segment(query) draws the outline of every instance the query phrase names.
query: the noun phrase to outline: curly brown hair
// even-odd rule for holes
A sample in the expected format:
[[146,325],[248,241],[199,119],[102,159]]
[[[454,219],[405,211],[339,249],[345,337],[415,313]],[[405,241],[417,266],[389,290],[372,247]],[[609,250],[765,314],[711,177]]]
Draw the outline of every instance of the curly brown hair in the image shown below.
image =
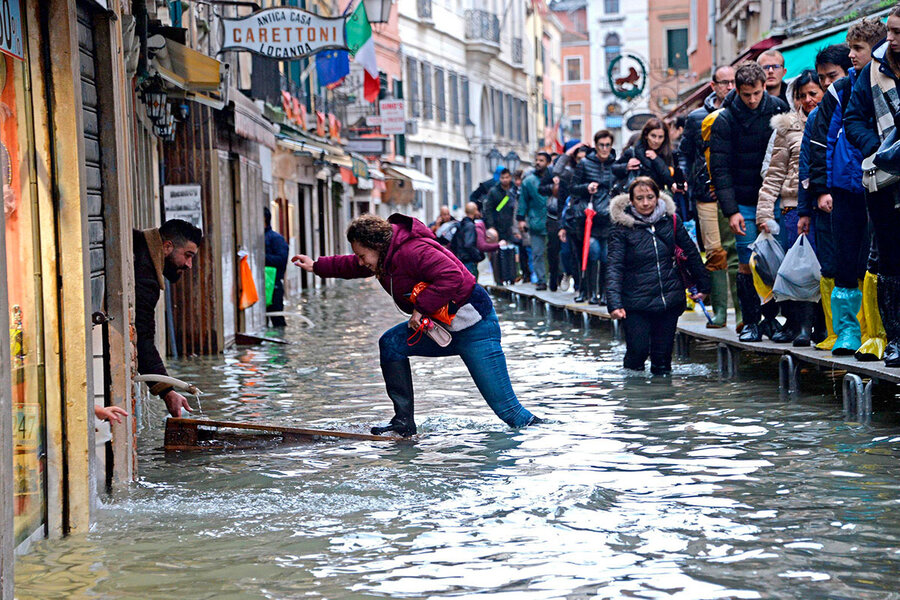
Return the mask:
[[866,42],[873,49],[886,35],[887,29],[885,24],[877,19],[869,19],[863,18],[851,25],[848,30],[846,36],[846,40],[848,43],[856,41]]
[[364,247],[376,251],[379,255],[378,266],[376,270],[376,275],[380,275],[385,255],[392,238],[392,227],[388,221],[378,216],[370,214],[364,214],[351,221],[347,229],[346,236],[349,243],[357,243]]

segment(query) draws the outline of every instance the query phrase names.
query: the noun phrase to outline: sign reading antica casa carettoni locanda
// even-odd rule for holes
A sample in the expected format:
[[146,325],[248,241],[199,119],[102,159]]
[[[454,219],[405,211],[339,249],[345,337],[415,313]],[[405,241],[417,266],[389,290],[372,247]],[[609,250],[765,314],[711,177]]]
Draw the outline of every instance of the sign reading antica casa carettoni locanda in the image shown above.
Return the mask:
[[259,11],[241,19],[224,19],[224,43],[221,50],[245,49],[263,56],[285,60],[304,58],[322,50],[331,49],[346,49],[344,17],[326,18],[300,9],[288,7],[278,7]]

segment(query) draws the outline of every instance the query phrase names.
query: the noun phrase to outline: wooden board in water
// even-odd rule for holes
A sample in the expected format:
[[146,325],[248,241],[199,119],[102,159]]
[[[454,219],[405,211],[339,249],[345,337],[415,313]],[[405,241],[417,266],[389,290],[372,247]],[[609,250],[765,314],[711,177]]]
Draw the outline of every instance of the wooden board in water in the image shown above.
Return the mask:
[[405,438],[341,431],[300,428],[256,423],[246,423],[184,418],[168,418],[166,424],[164,447],[166,451],[187,451],[245,449],[265,447],[335,438],[366,441],[398,442]]

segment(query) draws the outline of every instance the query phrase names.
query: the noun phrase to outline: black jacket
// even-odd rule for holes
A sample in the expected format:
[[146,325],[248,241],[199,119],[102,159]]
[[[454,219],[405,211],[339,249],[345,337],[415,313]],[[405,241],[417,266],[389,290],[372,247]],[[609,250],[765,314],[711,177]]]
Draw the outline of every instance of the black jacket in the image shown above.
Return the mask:
[[607,289],[608,311],[619,309],[657,312],[677,308],[685,309],[686,304],[685,287],[674,259],[675,239],[688,257],[688,269],[700,293],[708,293],[710,289],[710,280],[697,248],[679,218],[676,232],[673,226],[674,203],[668,195],[661,193],[661,199],[666,205],[666,213],[650,226],[634,217],[628,194],[622,194],[611,200],[610,211],[613,227],[608,244]]
[[[163,270],[164,262],[162,242],[157,229],[145,231],[133,230],[134,271],[135,279],[135,326],[137,341],[138,373],[143,374],[167,375],[167,371],[155,344],[155,330],[156,322],[155,309],[164,286]],[[165,384],[156,383],[150,386],[150,392],[163,397],[174,388]]]
[[703,106],[689,113],[681,139],[679,150],[682,161],[682,167],[688,182],[690,198],[693,202],[711,202],[715,201],[709,193],[709,176],[704,153],[707,144],[702,140],[701,129],[703,120],[712,112],[717,110],[715,103],[716,93],[710,93],[704,101]]
[[266,228],[265,233],[265,267],[274,267],[276,270],[275,290],[283,289],[283,279],[288,261],[289,247],[285,239],[282,235],[270,228]]
[[631,158],[637,158],[641,164],[637,175],[650,177],[656,182],[660,189],[665,189],[675,184],[675,180],[670,169],[672,163],[666,161],[659,152],[654,160],[650,160],[645,153],[647,149],[642,140],[638,140],[634,146],[625,150],[620,158],[616,161],[615,170],[617,176],[621,179],[627,179],[628,175],[627,164]]
[[[517,207],[518,191],[515,185],[511,184],[508,190],[504,190],[498,182],[490,191],[484,203],[483,214],[484,225],[487,229],[494,228],[498,233],[499,239],[509,242],[514,239],[514,232],[517,228],[515,216]],[[509,198],[499,211],[497,209],[507,195]]]
[[[595,151],[591,150],[576,167],[572,182],[571,197],[564,226],[568,231],[575,234],[579,239],[583,239],[585,227],[585,217],[584,212],[590,202],[592,209],[598,214],[594,217],[590,236],[597,239],[604,239],[608,236],[610,228],[609,211],[609,200],[617,180],[613,172],[616,159],[615,151],[604,161],[600,160]],[[587,188],[592,181],[599,184],[598,191],[591,197]]]
[[756,206],[762,182],[761,170],[772,131],[770,123],[772,116],[789,111],[787,104],[765,92],[759,106],[754,110],[749,110],[734,90],[724,99],[722,108],[712,127],[710,139],[710,170],[711,182],[723,212],[727,218],[738,212],[738,205]]
[[478,263],[484,260],[485,256],[477,247],[477,230],[475,222],[472,218],[466,216],[461,220],[458,228],[450,244],[451,251],[464,263]]

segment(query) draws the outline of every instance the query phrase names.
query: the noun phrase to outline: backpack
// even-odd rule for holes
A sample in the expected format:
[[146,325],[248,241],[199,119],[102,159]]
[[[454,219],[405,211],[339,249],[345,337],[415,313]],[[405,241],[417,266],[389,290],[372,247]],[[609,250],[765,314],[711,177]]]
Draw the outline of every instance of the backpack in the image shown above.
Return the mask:
[[436,238],[440,244],[446,247],[450,247],[453,240],[461,222],[455,220],[442,224],[435,233]]
[[474,238],[477,246],[477,227],[474,221],[464,224],[461,220],[454,231],[454,233],[449,245],[451,251],[463,262],[471,262],[478,263],[485,259],[485,255],[475,246],[466,246],[466,229],[471,228],[475,233]]
[[[707,168],[707,179],[709,179],[710,161],[710,142],[713,125],[715,121],[721,113],[723,109],[718,109],[708,114],[703,120],[701,126],[701,148]],[[710,190],[714,189],[710,180],[709,185]]]

